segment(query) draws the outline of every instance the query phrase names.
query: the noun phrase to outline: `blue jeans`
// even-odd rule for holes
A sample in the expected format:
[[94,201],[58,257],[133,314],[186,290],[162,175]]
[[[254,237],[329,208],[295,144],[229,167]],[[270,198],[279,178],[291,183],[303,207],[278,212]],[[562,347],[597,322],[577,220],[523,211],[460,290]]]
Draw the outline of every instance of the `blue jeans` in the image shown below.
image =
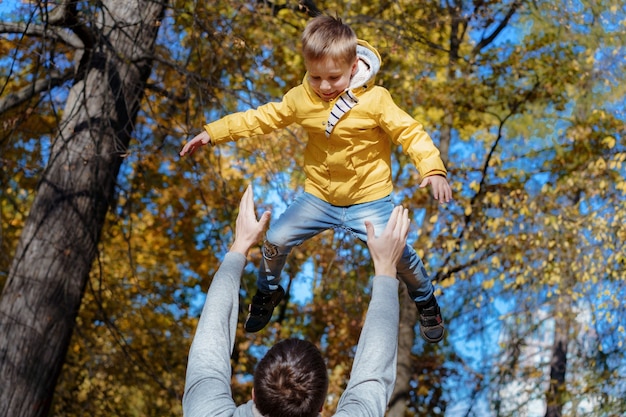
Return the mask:
[[[377,234],[383,231],[393,210],[394,206],[389,196],[370,202],[343,207],[335,206],[308,193],[300,194],[272,226],[268,229],[263,247],[263,261],[258,273],[257,286],[260,291],[269,292],[277,289],[281,279],[281,272],[292,248],[301,244],[306,240],[326,230],[333,228],[343,228],[365,243],[368,238],[364,223],[367,219],[372,223]],[[433,294],[433,286],[422,261],[413,248],[406,244],[402,257],[397,266],[397,275],[407,286],[410,295],[416,303],[426,302]]]

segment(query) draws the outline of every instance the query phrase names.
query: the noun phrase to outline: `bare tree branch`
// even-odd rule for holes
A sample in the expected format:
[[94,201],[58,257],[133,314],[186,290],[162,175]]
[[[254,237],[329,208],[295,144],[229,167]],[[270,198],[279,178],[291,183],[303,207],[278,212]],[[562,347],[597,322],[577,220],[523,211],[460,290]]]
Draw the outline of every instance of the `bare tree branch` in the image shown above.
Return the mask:
[[[69,22],[68,22],[71,18],[70,16],[72,12],[71,9],[73,5],[75,10],[75,4],[69,4],[75,2],[68,0],[60,0],[57,4],[47,15],[47,21],[49,25],[57,26],[66,27]],[[47,10],[47,6],[48,2],[46,1],[43,2],[39,1],[38,4],[42,9]]]
[[79,13],[76,6],[77,2],[76,0],[61,0],[49,13],[47,8],[48,2],[39,2],[39,5],[46,14],[45,19],[48,25],[56,27],[62,27],[70,29],[82,42],[86,48],[90,48],[96,43],[92,32],[79,18]]
[[74,76],[74,72],[70,70],[62,74],[58,72],[52,72],[48,74],[47,78],[38,80],[32,84],[26,86],[20,90],[2,97],[0,100],[0,114],[12,109],[28,101],[39,94],[52,88],[60,85]]
[[11,33],[22,34],[30,36],[42,37],[45,36],[50,38],[51,37],[68,45],[76,49],[83,49],[85,45],[79,37],[60,28],[49,27],[45,27],[41,25],[26,24],[20,23],[8,23],[0,22],[0,33]]

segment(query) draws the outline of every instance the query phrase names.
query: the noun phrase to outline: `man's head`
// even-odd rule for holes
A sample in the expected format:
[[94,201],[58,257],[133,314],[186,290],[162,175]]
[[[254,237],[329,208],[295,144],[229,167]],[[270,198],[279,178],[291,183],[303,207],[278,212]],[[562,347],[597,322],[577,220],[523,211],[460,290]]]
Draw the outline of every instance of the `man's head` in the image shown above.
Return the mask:
[[254,376],[254,400],[256,408],[265,416],[272,417],[316,417],[321,410],[326,398],[328,387],[328,376],[325,363],[320,352],[312,343],[294,338],[281,341],[273,346],[258,364]]
[[330,16],[322,15],[311,20],[307,25],[302,35],[302,50],[309,81],[313,89],[324,101],[331,101],[348,88],[352,76],[357,70],[357,58],[356,54],[357,38],[353,30],[339,19]]

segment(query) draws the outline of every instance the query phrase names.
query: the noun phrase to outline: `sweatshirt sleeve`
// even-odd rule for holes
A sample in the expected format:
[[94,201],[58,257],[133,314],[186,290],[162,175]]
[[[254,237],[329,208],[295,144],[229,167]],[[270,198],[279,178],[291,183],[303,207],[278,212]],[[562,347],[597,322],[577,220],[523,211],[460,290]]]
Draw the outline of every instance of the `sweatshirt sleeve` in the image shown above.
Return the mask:
[[378,101],[380,104],[379,124],[392,139],[394,143],[402,146],[404,153],[409,155],[422,178],[434,175],[447,175],[447,171],[443,162],[440,156],[440,152],[433,142],[431,138],[424,128],[423,125],[395,104],[389,92],[380,86]]
[[371,298],[362,331],[360,336],[349,382],[339,401],[335,416],[342,416],[383,417],[395,384],[397,358],[399,315],[398,282],[396,278],[384,276],[375,276],[373,282],[373,289]]
[[228,252],[212,280],[189,353],[183,401],[183,413],[185,417],[205,416],[233,416],[236,407],[232,398],[231,385],[231,355],[234,345],[238,315],[239,292],[241,275],[246,263],[246,257],[240,253]]
[[291,124],[295,121],[295,90],[303,87],[299,86],[289,91],[280,102],[271,102],[243,112],[239,112],[231,114],[211,123],[206,124],[204,128],[211,138],[211,144],[216,145],[225,142],[238,140],[239,139],[269,133],[280,128],[283,128]]

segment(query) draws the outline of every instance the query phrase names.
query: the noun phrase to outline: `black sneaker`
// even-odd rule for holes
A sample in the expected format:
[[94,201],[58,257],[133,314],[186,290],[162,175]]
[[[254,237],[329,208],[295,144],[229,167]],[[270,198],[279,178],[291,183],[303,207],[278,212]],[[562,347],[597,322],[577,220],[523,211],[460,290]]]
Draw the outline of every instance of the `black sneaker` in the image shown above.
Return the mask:
[[251,304],[249,306],[249,312],[244,327],[247,332],[258,332],[266,326],[270,320],[274,309],[279,303],[285,295],[284,289],[278,285],[278,289],[267,294],[257,290],[257,293],[253,296]]
[[444,335],[444,328],[443,321],[438,304],[434,295],[425,303],[421,304],[416,303],[417,308],[420,315],[420,333],[424,340],[430,343],[436,343],[442,340]]

